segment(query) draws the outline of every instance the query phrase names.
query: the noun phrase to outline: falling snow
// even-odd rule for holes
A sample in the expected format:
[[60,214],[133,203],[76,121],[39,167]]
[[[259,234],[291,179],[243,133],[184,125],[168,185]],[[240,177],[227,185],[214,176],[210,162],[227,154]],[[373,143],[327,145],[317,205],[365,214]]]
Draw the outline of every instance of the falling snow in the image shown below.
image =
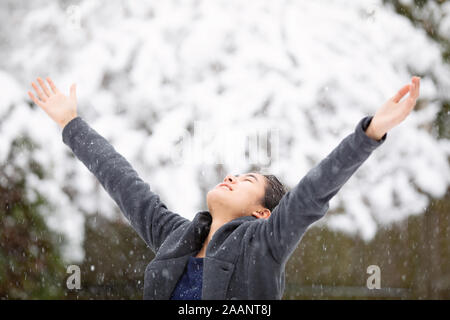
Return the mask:
[[[39,146],[31,155],[50,175],[40,179],[26,169],[25,162],[14,163],[29,172],[27,197],[31,199],[40,191],[55,208],[42,212],[50,227],[64,233],[69,241],[64,255],[74,260],[83,260],[82,252],[84,213],[99,212],[108,217],[116,217],[117,207],[88,170],[68,151],[61,138],[61,131],[41,109],[28,107],[27,91],[30,82],[38,75],[51,75],[61,89],[66,90],[72,82],[78,83],[78,112],[125,156],[172,210],[190,218],[205,205],[204,188],[215,184],[221,176],[201,165],[167,163],[168,156],[177,150],[176,142],[194,120],[203,120],[218,128],[248,132],[260,123],[280,129],[280,157],[266,169],[276,174],[291,187],[349,133],[363,116],[374,112],[416,73],[427,74],[420,85],[423,107],[412,113],[404,123],[389,132],[386,143],[371,156],[331,202],[330,211],[341,206],[346,212],[326,219],[327,226],[372,239],[380,225],[393,223],[409,216],[423,213],[429,202],[429,196],[442,197],[450,182],[449,140],[439,140],[427,129],[439,110],[438,99],[448,99],[450,91],[450,69],[443,62],[437,45],[405,18],[374,1],[369,14],[363,1],[280,2],[272,1],[246,2],[235,0],[211,2],[180,1],[144,2],[79,1],[83,23],[80,30],[72,30],[67,22],[65,9],[56,2],[46,6],[45,12],[33,6],[15,30],[22,36],[11,35],[8,58],[0,67],[0,86],[5,89],[0,98],[0,163],[4,164],[14,138],[26,134]],[[248,167],[224,163],[224,172],[246,171]],[[448,20],[442,27],[445,32],[450,26]],[[67,186],[76,191],[68,195]]]

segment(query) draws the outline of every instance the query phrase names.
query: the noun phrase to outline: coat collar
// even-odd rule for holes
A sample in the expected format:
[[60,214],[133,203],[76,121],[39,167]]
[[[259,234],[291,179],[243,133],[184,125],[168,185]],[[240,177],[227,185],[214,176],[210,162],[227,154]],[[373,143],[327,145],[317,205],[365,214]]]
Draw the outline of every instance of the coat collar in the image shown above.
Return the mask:
[[[244,222],[257,220],[257,218],[253,216],[241,216],[230,221],[220,227],[214,234],[208,245],[206,252],[206,256],[217,256],[219,248],[228,236],[238,227]],[[197,244],[201,247],[205,240],[208,235],[212,221],[212,217],[209,211],[199,211],[196,215],[192,222],[194,226],[195,233],[195,237]],[[229,261],[234,261],[233,252],[231,249],[228,255]],[[224,258],[222,252],[220,257]]]
[[[207,247],[203,270],[203,274],[202,299],[213,300],[217,299],[221,300],[225,299],[229,282],[234,271],[236,262],[238,255],[242,253],[240,249],[242,241],[242,235],[231,237],[232,232],[245,222],[257,220],[255,216],[244,216],[234,219],[221,226],[214,234]],[[198,218],[196,227],[201,230],[200,234],[205,237],[198,240],[203,243],[208,234],[212,220],[211,214],[207,211],[202,211],[197,214]]]
[[[212,221],[212,217],[209,211],[199,211],[195,216],[192,222],[194,228],[195,236],[203,243],[209,233]],[[241,216],[230,221],[225,224],[218,229],[215,234],[221,232],[231,231],[244,222],[249,221],[257,220],[257,218],[253,216]]]
[[[212,221],[212,217],[209,211],[200,211],[195,216],[183,229],[179,229],[184,233],[179,235],[182,239],[176,243],[171,243],[163,246],[157,256],[161,255],[159,259],[153,259],[146,268],[144,284],[144,299],[169,299],[177,283],[178,279],[182,276],[189,257],[200,250],[209,232]],[[203,270],[204,278],[202,292],[202,299],[224,299],[226,294],[226,290],[235,266],[235,262],[240,252],[241,237],[229,237],[231,233],[243,223],[249,221],[253,221],[258,218],[251,216],[244,216],[232,220],[222,226],[216,231],[207,247]]]

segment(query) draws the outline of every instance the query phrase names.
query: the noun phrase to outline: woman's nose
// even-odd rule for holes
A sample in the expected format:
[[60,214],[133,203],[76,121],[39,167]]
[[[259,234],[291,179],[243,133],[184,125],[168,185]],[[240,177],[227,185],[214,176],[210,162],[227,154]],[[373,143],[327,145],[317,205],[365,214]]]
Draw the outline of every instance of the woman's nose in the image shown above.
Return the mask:
[[224,182],[229,182],[234,183],[236,179],[233,175],[227,175],[224,180]]

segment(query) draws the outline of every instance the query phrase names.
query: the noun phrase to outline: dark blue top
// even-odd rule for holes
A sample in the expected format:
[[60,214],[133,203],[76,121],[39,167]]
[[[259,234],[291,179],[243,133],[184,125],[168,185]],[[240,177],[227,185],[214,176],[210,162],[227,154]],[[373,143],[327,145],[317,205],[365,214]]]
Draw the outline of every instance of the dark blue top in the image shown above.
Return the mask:
[[172,293],[171,300],[201,300],[202,292],[203,259],[192,256],[190,256],[187,265],[183,274]]

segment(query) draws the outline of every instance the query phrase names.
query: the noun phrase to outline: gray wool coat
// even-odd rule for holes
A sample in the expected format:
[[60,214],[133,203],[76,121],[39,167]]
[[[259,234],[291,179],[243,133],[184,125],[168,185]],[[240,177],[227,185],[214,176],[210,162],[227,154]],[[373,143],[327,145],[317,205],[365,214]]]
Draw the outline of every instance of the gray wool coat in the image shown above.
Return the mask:
[[[290,256],[298,245],[308,226],[324,216],[329,208],[329,201],[377,147],[386,140],[387,133],[379,141],[368,137],[365,130],[374,116],[365,116],[358,123],[354,131],[348,135],[319,163],[310,170],[281,200],[268,219],[261,219],[251,216],[244,216],[228,222],[215,232],[207,248],[204,260],[202,298],[206,300],[227,299],[281,299],[285,288],[285,266]],[[94,175],[119,207],[134,229],[156,255],[146,267],[144,279],[144,299],[169,299],[186,266],[189,256],[196,254],[201,248],[210,228],[212,218],[208,211],[199,211],[191,221],[168,209],[157,194],[152,191],[150,185],[142,180],[126,159],[118,153],[110,143],[78,116],[70,121],[63,129],[62,134],[63,141]]]

